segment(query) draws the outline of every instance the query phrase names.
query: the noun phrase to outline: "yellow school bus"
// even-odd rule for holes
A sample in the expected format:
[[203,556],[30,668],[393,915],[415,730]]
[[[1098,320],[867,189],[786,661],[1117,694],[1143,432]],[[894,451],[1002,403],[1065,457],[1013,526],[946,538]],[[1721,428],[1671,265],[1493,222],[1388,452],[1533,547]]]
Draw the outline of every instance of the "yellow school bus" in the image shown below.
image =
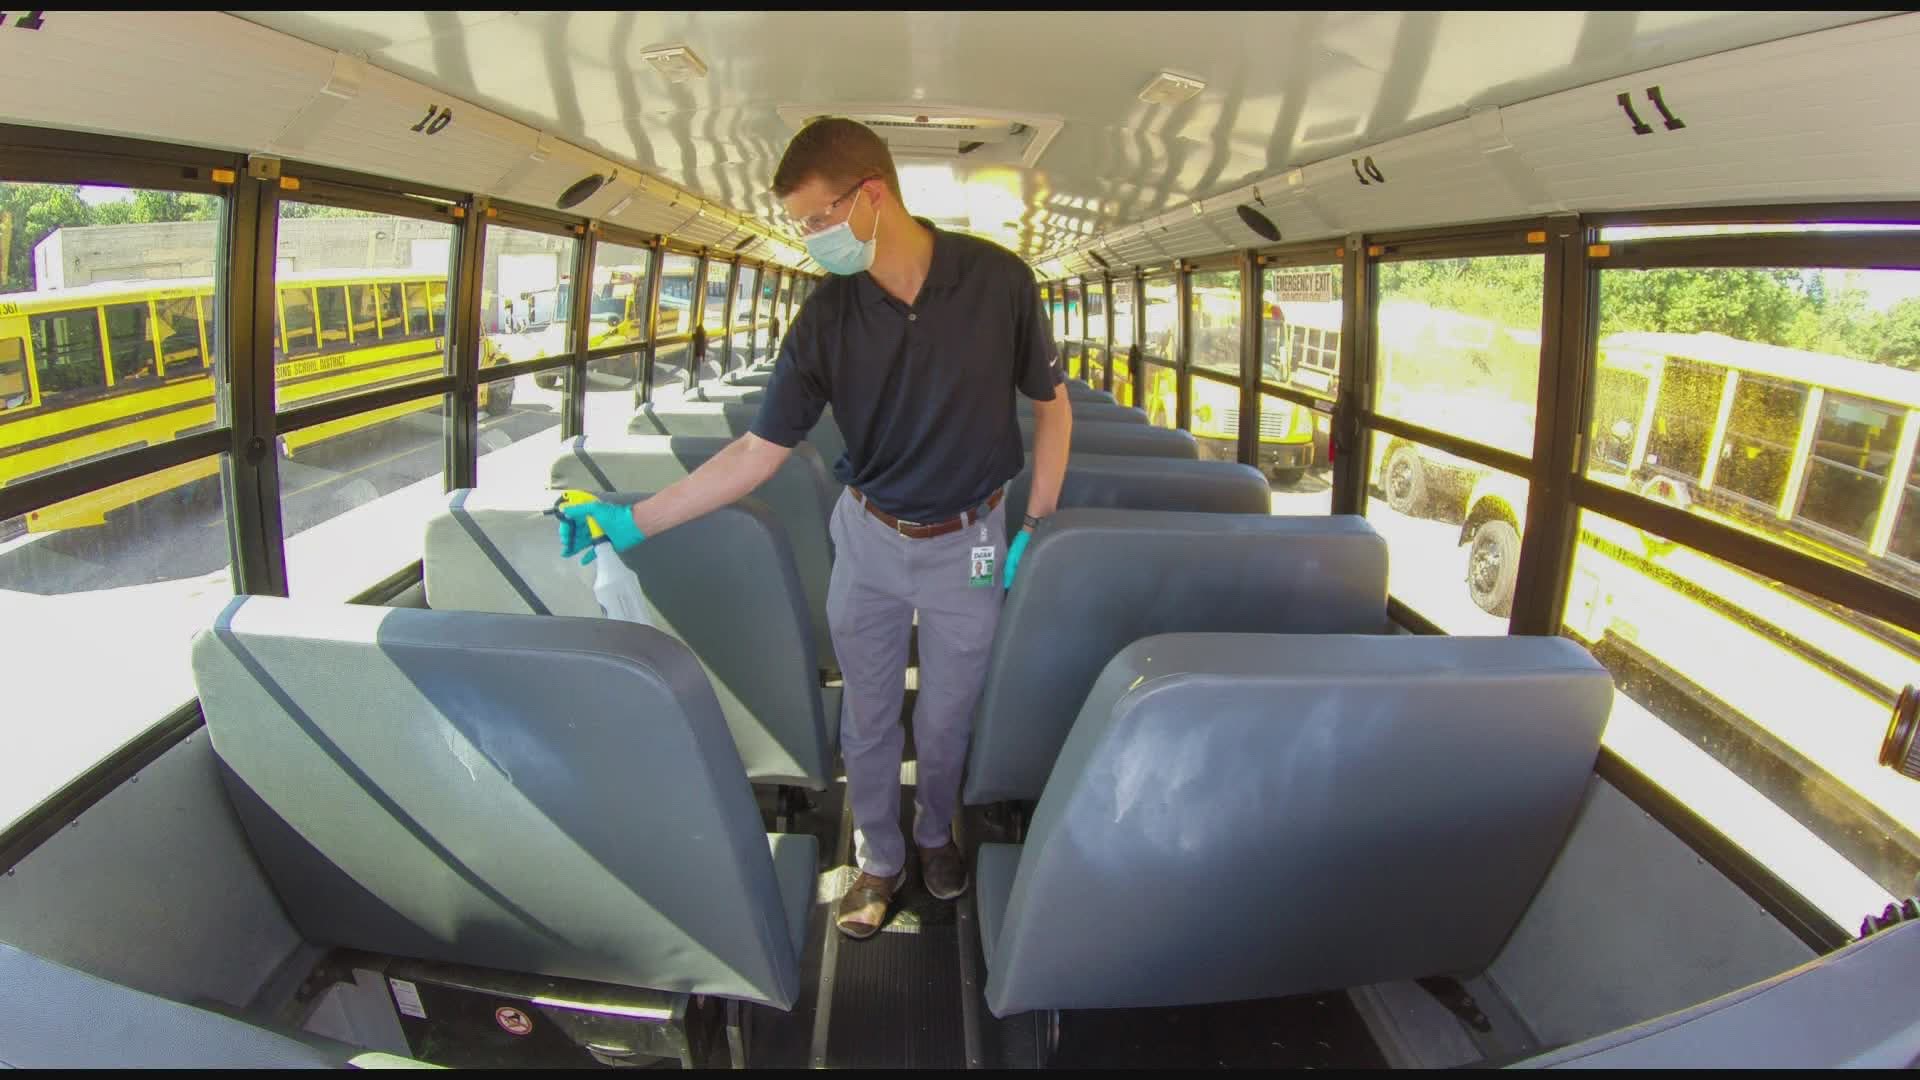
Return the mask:
[[[210,277],[113,283],[0,295],[0,485],[16,483],[74,465],[211,429],[217,422],[212,368],[217,346],[214,283]],[[439,375],[444,369],[447,304],[445,276],[404,270],[340,270],[282,273],[277,280],[273,346],[276,402],[283,409]],[[35,510],[24,523],[30,532],[104,524],[108,512],[216,473],[218,461],[209,457]],[[431,400],[406,403],[303,429],[281,439],[281,451],[296,456],[302,447],[436,404]],[[492,414],[511,404],[511,384],[481,385],[481,407]],[[482,367],[505,362],[505,355],[491,346],[483,349]]]

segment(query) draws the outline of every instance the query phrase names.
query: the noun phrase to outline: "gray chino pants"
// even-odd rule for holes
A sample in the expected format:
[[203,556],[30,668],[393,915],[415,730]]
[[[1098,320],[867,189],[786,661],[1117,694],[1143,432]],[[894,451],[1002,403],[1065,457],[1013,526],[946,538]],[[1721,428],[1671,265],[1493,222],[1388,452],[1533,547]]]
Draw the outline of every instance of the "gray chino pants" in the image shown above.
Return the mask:
[[[942,536],[915,540],[898,534],[843,491],[829,525],[836,551],[827,604],[829,625],[845,682],[840,736],[856,833],[856,860],[862,871],[891,879],[906,866],[908,855],[899,822],[899,778],[905,734],[900,719],[913,613],[919,611],[919,691],[913,719],[917,757],[915,843],[934,848],[948,843],[970,736],[973,710],[981,691],[1000,610],[1006,546],[1004,501],[976,524]],[[993,551],[987,581],[977,585],[978,554]]]

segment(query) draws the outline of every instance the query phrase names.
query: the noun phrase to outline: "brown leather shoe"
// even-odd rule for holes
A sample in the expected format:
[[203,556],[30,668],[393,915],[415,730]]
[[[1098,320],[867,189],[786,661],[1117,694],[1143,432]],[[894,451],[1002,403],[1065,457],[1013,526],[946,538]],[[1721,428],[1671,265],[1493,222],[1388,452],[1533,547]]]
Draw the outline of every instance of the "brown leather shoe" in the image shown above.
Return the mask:
[[905,867],[892,880],[861,872],[839,902],[835,924],[843,934],[854,939],[866,939],[877,933],[885,922],[892,898],[905,884],[907,873]]
[[922,880],[929,894],[940,900],[951,900],[964,894],[968,889],[970,881],[964,858],[956,843],[951,841],[938,848],[920,847]]

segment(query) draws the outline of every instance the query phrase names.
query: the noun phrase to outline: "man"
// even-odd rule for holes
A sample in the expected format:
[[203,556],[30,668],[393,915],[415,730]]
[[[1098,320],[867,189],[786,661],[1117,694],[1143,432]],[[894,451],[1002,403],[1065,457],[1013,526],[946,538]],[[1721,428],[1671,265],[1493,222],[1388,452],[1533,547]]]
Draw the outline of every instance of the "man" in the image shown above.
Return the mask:
[[[858,876],[838,905],[836,925],[854,939],[876,934],[908,872],[908,857],[899,822],[899,772],[904,742],[901,714],[909,634],[918,610],[921,665],[913,726],[917,751],[916,817],[912,831],[929,893],[945,900],[964,894],[970,877],[951,832],[974,707],[980,693],[1001,603],[1035,524],[1058,506],[1072,419],[1032,272],[1018,257],[984,240],[941,231],[907,213],[889,151],[871,129],[850,120],[828,117],[796,134],[776,171],[772,187],[815,260],[831,274],[792,320],[752,430],[689,476],[628,510],[599,501],[565,508],[560,533],[568,556],[589,546],[585,519],[595,519],[619,550],[748,495],[774,472],[830,405],[848,448],[834,468],[846,490],[830,522],[837,553],[828,599],[829,624],[845,680],[841,743],[857,836]],[[1017,390],[1035,401],[1034,467],[1028,518],[1010,547],[1006,542],[1003,489],[1025,463],[1013,396]]]

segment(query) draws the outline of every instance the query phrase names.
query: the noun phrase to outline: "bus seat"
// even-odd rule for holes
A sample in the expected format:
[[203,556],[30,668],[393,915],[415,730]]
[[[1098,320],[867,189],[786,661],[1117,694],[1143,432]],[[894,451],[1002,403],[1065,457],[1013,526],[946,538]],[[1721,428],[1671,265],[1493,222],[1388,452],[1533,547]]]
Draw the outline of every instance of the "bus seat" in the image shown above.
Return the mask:
[[1557,637],[1412,637],[1203,633],[1162,635],[1134,641],[1103,667],[1052,769],[1023,847],[985,846],[978,866],[988,1005],[998,1017],[1035,1009],[1160,1007],[1279,997],[1388,981],[1482,972],[1506,942],[1561,849],[1588,785],[1613,695],[1610,674],[1579,645]]
[[790,1009],[797,999],[804,925],[791,921],[815,890],[813,859],[777,858],[774,849],[814,846],[811,836],[768,837],[717,701],[691,651],[659,630],[622,621],[385,608],[253,596],[236,598],[193,642],[193,670],[213,749],[245,833],[296,928],[312,943],[505,971],[584,979],[671,992],[709,994]]
[[[1116,455],[1196,459],[1198,455],[1198,445],[1191,434],[1184,431],[1137,424],[1094,421],[1082,422],[1076,417],[1071,434],[1070,449],[1075,452]],[[1029,413],[1018,417],[1024,447],[1031,454],[1033,443],[1034,417]]]
[[737,402],[703,402],[674,400],[649,402],[642,405],[629,425],[629,433],[640,435],[679,435],[737,437],[748,432],[759,411],[759,405]]
[[[775,474],[752,494],[780,519],[792,548],[811,622],[816,652],[825,670],[838,671],[825,611],[833,554],[828,527],[837,488],[817,450],[803,441]],[[590,439],[584,436],[569,439],[551,466],[551,487],[595,491],[656,492],[691,473],[734,440],[715,436],[635,436]]]
[[[639,435],[741,436],[749,431],[759,412],[759,402],[676,402],[645,403],[629,424],[629,433]],[[831,476],[836,465],[845,452],[846,444],[829,407],[823,410],[821,417],[806,439],[819,453]],[[838,480],[832,495],[838,497]]]
[[[1273,494],[1267,482],[1256,469],[1236,462],[1071,454],[1063,481],[1059,504],[1061,508],[1092,508],[1270,514]],[[1017,530],[1027,511],[1032,479],[1032,463],[1009,483],[1006,501],[1009,530]]]
[[329,1055],[318,1048],[243,1021],[160,997],[61,965],[0,942],[0,1069],[176,1069],[345,1068],[351,1055]]
[[771,371],[754,368],[749,368],[728,373],[723,377],[723,381],[730,384],[745,387],[765,387],[771,379]]
[[699,401],[738,402],[757,403],[764,397],[765,391],[763,386],[734,384],[721,380],[705,380],[684,395],[684,400]]
[[1003,607],[977,711],[963,796],[968,805],[1039,798],[1055,758],[1100,671],[1125,645],[1149,635],[1178,632],[1387,634],[1387,543],[1362,517],[1348,515],[1299,517],[1137,510],[1069,509],[1053,514],[1036,532]]
[[1116,400],[1110,393],[1093,387],[1084,381],[1073,377],[1065,383],[1070,400],[1111,404],[1115,404]]
[[1517,1062],[1514,1068],[1595,1068],[1822,1069],[1855,1068],[1909,1069],[1920,1059],[1920,1022],[1907,995],[1892,990],[1910,981],[1920,962],[1920,925],[1908,920],[1781,974],[1695,1006]]
[[[839,724],[839,690],[819,686],[819,665],[804,596],[784,529],[764,505],[750,498],[651,538],[624,557],[639,579],[656,626],[687,644],[705,671],[749,777],[755,783],[796,785],[818,791],[829,786]],[[430,609],[600,617],[603,613],[593,593],[594,569],[561,557],[551,492],[483,489],[457,490],[428,522],[423,561],[427,600]],[[609,501],[636,502],[639,494],[603,493]],[[620,557],[604,549],[598,557]]]
[[[1076,423],[1087,422],[1147,424],[1149,419],[1143,410],[1128,406],[1089,401],[1070,400],[1070,408]],[[1023,394],[1015,394],[1020,417],[1030,417],[1033,411],[1032,401]]]

